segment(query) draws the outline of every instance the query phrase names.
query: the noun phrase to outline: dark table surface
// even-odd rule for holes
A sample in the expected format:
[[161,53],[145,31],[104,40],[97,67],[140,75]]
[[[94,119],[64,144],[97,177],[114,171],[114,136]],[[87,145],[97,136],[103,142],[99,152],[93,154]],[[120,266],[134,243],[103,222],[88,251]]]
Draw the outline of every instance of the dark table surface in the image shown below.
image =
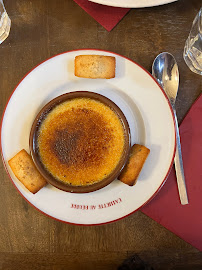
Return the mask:
[[[201,5],[200,0],[180,0],[174,3],[158,7],[139,9],[132,9],[112,31],[108,32],[84,11],[73,0],[36,0],[32,1],[24,0],[15,1],[5,0],[5,5],[12,21],[12,26],[9,38],[0,45],[0,109],[2,113],[8,99],[15,86],[28,71],[44,60],[59,53],[70,50],[84,48],[97,48],[116,52],[134,60],[150,71],[153,60],[157,54],[163,51],[169,51],[175,56],[179,65],[180,77],[180,88],[176,104],[178,118],[180,123],[191,106],[201,92],[201,76],[192,73],[185,64],[182,56],[184,45],[194,17]],[[149,263],[156,269],[183,269],[197,270],[202,269],[202,255],[198,250],[191,246],[139,211],[126,218],[111,224],[92,227],[84,227],[65,224],[47,217],[42,214],[29,205],[18,193],[9,179],[1,162],[0,201],[0,269],[93,269],[117,269],[123,260],[134,254],[139,254],[141,258]]]

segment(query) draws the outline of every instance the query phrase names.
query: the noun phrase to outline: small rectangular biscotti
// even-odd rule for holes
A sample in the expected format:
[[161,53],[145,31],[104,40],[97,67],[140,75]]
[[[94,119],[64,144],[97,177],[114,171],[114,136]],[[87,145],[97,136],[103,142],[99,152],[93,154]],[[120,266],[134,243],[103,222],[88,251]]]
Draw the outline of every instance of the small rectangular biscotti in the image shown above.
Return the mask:
[[144,146],[136,144],[132,146],[130,154],[129,159],[126,165],[119,176],[118,179],[124,183],[130,186],[132,186],[136,184],[138,177],[149,154],[150,152],[150,150]]
[[75,57],[75,76],[85,78],[98,79],[96,78],[109,79],[114,78],[115,76],[116,61],[115,57],[110,56],[94,55],[80,55]]
[[41,188],[45,186],[47,182],[46,181],[39,172],[36,167],[30,155],[29,155],[24,149],[19,152],[12,158],[8,161],[8,163],[13,172],[18,179],[28,190],[34,194],[40,190]]

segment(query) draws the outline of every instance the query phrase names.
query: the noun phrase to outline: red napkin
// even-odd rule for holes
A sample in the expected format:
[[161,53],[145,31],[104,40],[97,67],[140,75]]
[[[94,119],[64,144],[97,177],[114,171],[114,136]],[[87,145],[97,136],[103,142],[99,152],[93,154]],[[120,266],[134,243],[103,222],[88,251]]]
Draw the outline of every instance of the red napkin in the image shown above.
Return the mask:
[[180,132],[184,167],[187,190],[188,194],[189,204],[184,206],[180,204],[174,167],[172,170],[165,184],[155,198],[147,205],[140,210],[144,213],[195,247],[202,251],[202,94],[194,104],[180,126]]
[[127,13],[130,9],[125,8],[113,7],[106,6],[90,2],[87,0],[73,0],[90,15],[107,30],[110,31],[115,27],[118,23]]

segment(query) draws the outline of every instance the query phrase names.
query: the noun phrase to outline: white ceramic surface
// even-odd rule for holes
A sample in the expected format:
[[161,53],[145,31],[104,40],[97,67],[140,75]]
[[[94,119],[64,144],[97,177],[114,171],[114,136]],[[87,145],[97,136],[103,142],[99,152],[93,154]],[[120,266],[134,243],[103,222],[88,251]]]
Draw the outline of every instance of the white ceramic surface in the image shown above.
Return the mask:
[[104,5],[117,7],[132,8],[137,8],[150,7],[155,6],[162,5],[177,1],[178,0],[89,0],[89,1]]
[[[26,200],[42,212],[54,218],[70,223],[87,225],[107,223],[121,218],[135,211],[147,202],[160,188],[166,179],[173,162],[175,150],[175,131],[172,113],[166,97],[162,90],[150,74],[138,65],[130,60],[116,54],[99,50],[78,50],[61,54],[50,59],[44,62],[31,71],[20,83],[16,88],[11,96],[4,113],[2,121],[1,132],[1,145],[2,155],[6,169],[16,187]],[[29,135],[32,123],[37,113],[47,102],[56,97],[67,92],[80,90],[91,91],[99,93],[109,98],[117,104],[125,114],[130,126],[132,143],[136,143],[143,144],[149,148],[151,152],[140,175],[137,183],[134,187],[130,187],[117,180],[101,190],[85,194],[74,194],[65,192],[48,185],[34,195],[29,192],[16,178],[9,167],[7,161],[23,148],[29,152]],[[97,80],[78,78],[74,76],[74,57],[81,54],[93,54],[110,55],[115,56],[117,61],[116,76],[114,79],[106,80],[97,79]]]

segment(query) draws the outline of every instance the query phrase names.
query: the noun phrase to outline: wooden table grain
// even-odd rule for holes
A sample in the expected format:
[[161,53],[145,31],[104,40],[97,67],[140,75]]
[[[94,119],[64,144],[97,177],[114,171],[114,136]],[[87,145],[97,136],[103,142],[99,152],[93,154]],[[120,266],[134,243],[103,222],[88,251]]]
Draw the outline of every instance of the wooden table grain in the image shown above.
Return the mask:
[[[7,40],[0,45],[0,107],[1,115],[11,93],[16,85],[26,73],[39,63],[52,56],[65,51],[83,48],[97,48],[111,51],[121,54],[134,60],[150,71],[152,62],[156,55],[163,51],[169,51],[175,56],[179,65],[180,77],[180,87],[176,105],[178,118],[180,122],[201,92],[201,77],[191,72],[186,65],[182,56],[184,44],[187,37],[194,17],[200,7],[200,0],[180,0],[174,3],[158,7],[139,9],[132,9],[127,15],[112,31],[108,32],[84,11],[72,0],[21,0],[17,1],[5,0],[5,5],[12,21],[11,31]],[[12,270],[25,269],[66,269],[78,269],[97,270],[117,269],[123,260],[136,253],[144,260],[151,264],[155,270],[187,269],[192,270],[202,269],[202,254],[196,249],[139,211],[117,222],[102,226],[86,227],[70,225],[59,222],[45,216],[29,205],[17,192],[6,173],[1,162],[0,167],[0,269]]]

